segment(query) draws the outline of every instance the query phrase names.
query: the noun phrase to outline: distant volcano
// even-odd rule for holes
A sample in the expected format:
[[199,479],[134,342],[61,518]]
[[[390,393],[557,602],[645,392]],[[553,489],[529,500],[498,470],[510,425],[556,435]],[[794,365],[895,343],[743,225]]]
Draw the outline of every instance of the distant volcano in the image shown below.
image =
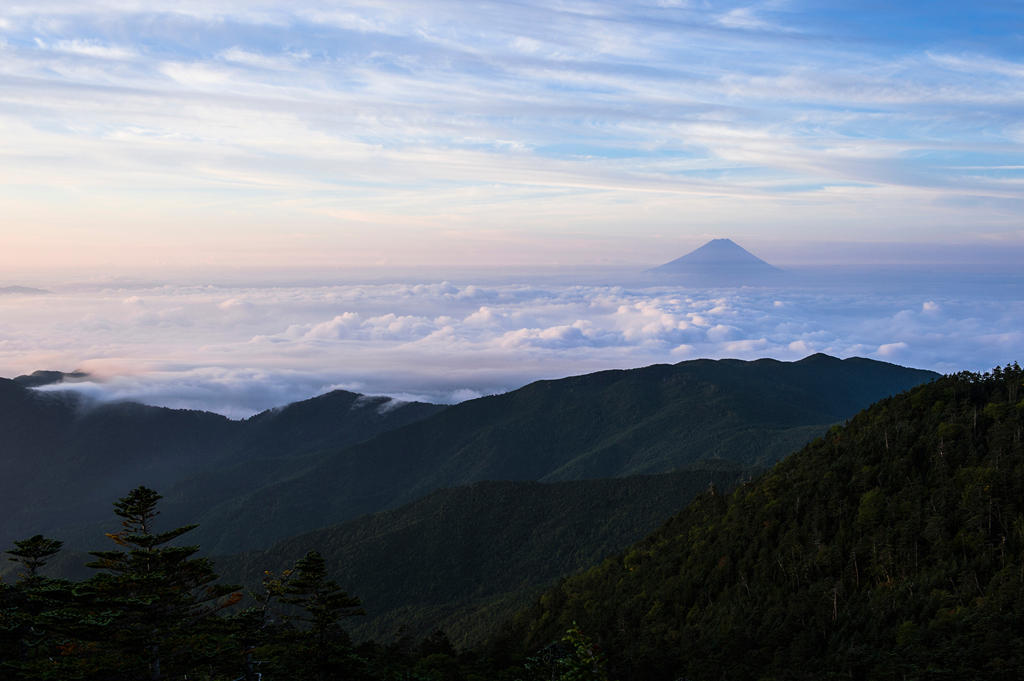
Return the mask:
[[675,260],[644,272],[663,281],[692,285],[715,286],[772,285],[782,283],[786,278],[787,273],[758,258],[729,239],[714,239],[703,246]]

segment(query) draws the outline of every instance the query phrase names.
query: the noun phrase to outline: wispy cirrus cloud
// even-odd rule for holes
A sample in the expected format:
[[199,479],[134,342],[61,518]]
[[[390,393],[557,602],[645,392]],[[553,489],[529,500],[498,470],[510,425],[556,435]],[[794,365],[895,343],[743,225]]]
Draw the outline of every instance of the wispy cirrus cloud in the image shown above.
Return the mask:
[[[70,40],[59,40],[51,46],[55,51],[90,57],[95,57],[104,59],[123,60],[131,59],[138,56],[137,52],[133,49],[119,46],[106,44],[99,41],[75,38]],[[36,43],[41,47],[48,47],[39,39]]]
[[[249,248],[234,257],[253,266],[274,258],[296,265],[321,253],[352,262],[458,258],[437,242],[444,229],[488,230],[544,240],[550,235],[578,234],[590,254],[647,258],[661,248],[651,240],[660,234],[817,237],[824,228],[835,239],[964,240],[964,231],[1020,240],[1024,147],[1019,112],[1024,99],[1018,76],[1024,66],[1009,28],[1020,15],[1014,7],[912,2],[878,8],[810,3],[550,3],[276,2],[69,3],[12,1],[0,11],[0,178],[7,221],[51,246],[49,262],[67,263],[89,243],[88,257],[123,265],[156,250],[173,263],[223,262],[226,249],[208,239],[211,232]],[[296,223],[318,238],[315,246],[283,252],[252,237],[279,235]],[[42,266],[48,259],[15,242],[0,264]]]

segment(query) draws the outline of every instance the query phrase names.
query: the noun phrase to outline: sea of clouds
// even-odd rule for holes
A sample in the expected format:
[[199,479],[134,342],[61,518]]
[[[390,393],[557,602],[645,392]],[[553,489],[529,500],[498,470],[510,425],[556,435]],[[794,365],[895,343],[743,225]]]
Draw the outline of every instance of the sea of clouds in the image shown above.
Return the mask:
[[704,290],[667,286],[458,285],[446,282],[426,284],[244,287],[167,285],[163,286],[69,287],[47,296],[0,296],[0,375],[11,376],[39,369],[86,370],[92,377],[71,387],[102,400],[133,400],[155,405],[215,411],[237,418],[336,389],[447,403],[514,389],[534,380],[707,357],[800,359],[817,351],[840,357],[861,356],[944,372],[985,369],[1019,359],[1024,343],[1024,302],[1014,288],[1002,293],[990,286],[898,287],[881,285],[843,293],[814,286],[781,289],[741,288]]

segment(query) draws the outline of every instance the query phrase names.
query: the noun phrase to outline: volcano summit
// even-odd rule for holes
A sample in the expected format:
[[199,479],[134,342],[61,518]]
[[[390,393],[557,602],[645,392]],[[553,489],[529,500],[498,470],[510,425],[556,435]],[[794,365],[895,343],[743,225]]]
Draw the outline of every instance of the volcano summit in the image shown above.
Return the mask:
[[756,286],[781,284],[787,279],[787,273],[758,258],[729,239],[714,239],[703,246],[673,261],[646,271],[645,274],[656,277],[661,281],[680,284],[707,286]]

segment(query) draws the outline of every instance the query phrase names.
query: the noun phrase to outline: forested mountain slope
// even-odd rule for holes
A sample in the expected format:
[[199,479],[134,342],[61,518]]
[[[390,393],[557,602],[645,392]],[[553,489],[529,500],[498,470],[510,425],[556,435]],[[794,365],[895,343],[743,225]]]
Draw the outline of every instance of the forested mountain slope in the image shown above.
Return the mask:
[[362,599],[369,617],[360,619],[353,633],[357,638],[388,638],[401,624],[424,636],[441,627],[460,646],[487,637],[518,608],[525,606],[538,589],[565,575],[596,564],[608,554],[621,550],[682,508],[713,482],[728,489],[746,478],[743,467],[709,462],[702,469],[657,475],[551,483],[486,481],[463,487],[438,490],[410,504],[283,540],[267,551],[216,558],[217,569],[227,582],[247,582],[269,570],[279,573],[311,548],[324,555],[331,575]]
[[[609,477],[669,471],[702,459],[721,458],[747,464],[771,464],[875,401],[933,378],[938,374],[860,358],[843,360],[816,354],[798,362],[719,360],[698,360],[625,371],[610,371],[551,381],[539,381],[518,390],[457,404],[434,416],[334,453],[283,462],[249,461],[216,474],[200,476],[165,489],[166,507],[180,523],[198,518],[197,538],[210,550],[221,554],[264,547],[295,534],[407,503],[441,487],[464,485],[485,479],[550,481]],[[223,500],[215,507],[208,506],[210,499]]]
[[437,413],[444,407],[419,403],[391,404],[389,398],[361,396],[341,390],[236,422],[207,412],[160,408],[131,403],[97,403],[70,391],[44,392],[29,389],[30,382],[0,379],[0,542],[8,546],[10,541],[74,522],[81,523],[108,518],[110,500],[141,483],[160,489],[183,477],[250,458],[285,459],[328,448],[333,449],[364,440],[382,432]]
[[880,679],[1019,679],[1024,673],[1024,372],[1016,365],[984,375],[964,373],[943,378],[871,407],[729,495],[707,493],[638,544],[581,575],[564,580],[520,613],[491,649],[533,651],[560,638],[573,622],[601,641],[614,679],[782,679],[827,678]]

